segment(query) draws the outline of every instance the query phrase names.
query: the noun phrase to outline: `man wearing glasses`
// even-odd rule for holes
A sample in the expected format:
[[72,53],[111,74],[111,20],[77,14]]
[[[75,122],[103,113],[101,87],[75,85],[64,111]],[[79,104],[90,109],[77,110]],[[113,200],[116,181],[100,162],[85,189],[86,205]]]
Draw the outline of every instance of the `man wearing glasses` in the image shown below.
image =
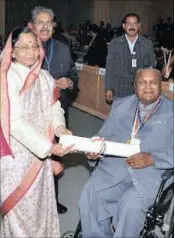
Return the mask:
[[133,94],[134,90],[134,81],[137,69],[142,68],[153,67],[155,64],[153,45],[150,40],[140,35],[139,34],[141,30],[140,18],[137,14],[133,13],[129,13],[124,17],[122,26],[125,32],[125,34],[120,37],[114,39],[110,44],[108,52],[106,68],[105,85],[105,89],[106,93],[105,94],[107,102],[111,103],[117,97],[122,97],[127,96]]
[[[66,123],[68,128],[68,106],[70,102],[70,98],[73,98],[78,90],[78,76],[75,65],[72,60],[68,46],[63,43],[52,38],[52,37],[56,23],[54,20],[55,15],[52,10],[41,6],[36,6],[31,12],[31,20],[28,24],[30,28],[34,31],[43,43],[45,50],[45,59],[43,63],[43,68],[49,71],[55,80],[55,85],[60,92],[60,101],[65,112]],[[58,198],[57,194],[58,190],[58,178],[55,177],[55,186],[57,203],[57,207],[58,213],[65,213],[68,209],[58,202]]]

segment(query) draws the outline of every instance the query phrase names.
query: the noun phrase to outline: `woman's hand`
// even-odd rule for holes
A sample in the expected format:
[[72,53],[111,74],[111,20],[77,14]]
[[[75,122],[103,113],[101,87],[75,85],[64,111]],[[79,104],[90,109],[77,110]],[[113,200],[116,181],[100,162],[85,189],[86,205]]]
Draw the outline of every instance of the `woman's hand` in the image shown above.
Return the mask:
[[61,157],[67,154],[72,153],[76,151],[73,147],[76,145],[73,144],[69,146],[65,147],[63,147],[63,145],[58,143],[53,145],[52,146],[49,152],[51,154]]

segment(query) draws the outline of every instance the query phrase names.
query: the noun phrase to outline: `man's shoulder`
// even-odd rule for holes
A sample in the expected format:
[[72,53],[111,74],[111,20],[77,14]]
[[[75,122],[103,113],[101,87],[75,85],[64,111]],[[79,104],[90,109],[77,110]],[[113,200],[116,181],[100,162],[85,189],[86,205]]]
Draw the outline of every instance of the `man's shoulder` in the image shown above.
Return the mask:
[[69,48],[66,44],[61,41],[54,39],[53,40],[55,48],[56,47],[64,50],[68,50]]
[[162,97],[162,107],[164,107],[164,110],[167,112],[172,112],[173,114],[174,108],[174,102],[168,98],[166,97]]
[[151,45],[152,43],[153,42],[149,39],[141,35],[139,35],[139,41],[144,45]]
[[117,45],[124,42],[125,40],[125,36],[123,35],[119,37],[113,39],[110,44],[113,45]]
[[123,107],[124,106],[125,107],[130,105],[134,102],[138,100],[135,94],[132,95],[120,98],[117,98],[113,103],[113,107],[117,107],[122,106]]

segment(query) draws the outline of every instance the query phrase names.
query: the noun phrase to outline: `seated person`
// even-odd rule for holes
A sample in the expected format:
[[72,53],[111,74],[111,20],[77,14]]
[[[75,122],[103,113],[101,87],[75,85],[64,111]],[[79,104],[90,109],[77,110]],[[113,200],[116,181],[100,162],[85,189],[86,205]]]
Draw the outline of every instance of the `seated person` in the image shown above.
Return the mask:
[[[100,159],[98,165],[92,174],[82,193],[80,200],[80,210],[82,230],[83,237],[93,238],[95,237],[106,238],[115,237],[119,238],[123,237],[134,238],[139,237],[139,234],[143,227],[148,207],[153,204],[162,180],[161,175],[165,170],[173,167],[173,102],[166,98],[160,95],[161,73],[155,69],[141,69],[137,71],[135,82],[135,94],[124,98],[118,99],[113,103],[112,109],[108,118],[99,132],[98,136],[114,142],[140,144],[140,152],[128,158],[113,157],[105,156]],[[93,154],[86,154],[92,166],[95,163],[99,155]],[[115,233],[111,232],[111,218]]]

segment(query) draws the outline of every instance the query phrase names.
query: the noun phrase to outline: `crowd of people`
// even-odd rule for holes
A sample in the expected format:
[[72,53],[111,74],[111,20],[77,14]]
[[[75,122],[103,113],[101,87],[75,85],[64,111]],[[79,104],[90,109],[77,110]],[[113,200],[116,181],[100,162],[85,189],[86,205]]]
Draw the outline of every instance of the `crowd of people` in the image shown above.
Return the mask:
[[153,27],[153,31],[156,39],[159,43],[160,45],[168,47],[172,47],[172,42],[174,42],[174,23],[171,17],[167,17],[167,19],[164,19],[160,18],[157,23]]
[[[67,43],[53,37],[55,28],[57,24],[53,10],[45,7],[37,6],[31,12],[31,18],[27,25],[13,29],[8,38],[1,54],[0,64],[1,102],[0,146],[1,162],[0,226],[1,237],[27,238],[44,237],[51,238],[60,237],[59,220],[59,213],[65,213],[68,209],[58,202],[58,176],[64,169],[62,157],[70,153],[75,153],[74,144],[66,147],[59,143],[59,137],[64,134],[71,135],[68,118],[69,105],[78,95],[78,87],[79,77]],[[138,14],[130,13],[124,16],[122,23],[122,35],[110,41],[109,51],[107,47],[107,37],[113,34],[108,24],[108,32],[104,27],[104,22],[100,22],[100,27],[88,22],[90,40],[87,44],[86,55],[84,60],[89,62],[94,66],[106,67],[105,84],[105,96],[107,101],[112,104],[112,109],[107,119],[96,137],[101,143],[105,140],[134,145],[139,145],[140,152],[127,158],[116,157],[98,153],[85,153],[90,166],[97,165],[84,188],[80,200],[80,216],[82,227],[82,234],[84,238],[109,237],[138,237],[143,226],[148,208],[154,201],[162,179],[161,176],[166,169],[173,168],[173,123],[174,119],[173,110],[173,102],[166,97],[161,95],[161,85],[162,77],[171,77],[174,57],[173,51],[163,48],[164,66],[161,73],[156,67],[155,55],[152,41],[140,35],[141,22]],[[62,28],[59,24],[59,29],[55,34],[56,38],[61,32]],[[92,50],[96,50],[96,57],[93,56]],[[111,231],[111,221],[114,229]]]

